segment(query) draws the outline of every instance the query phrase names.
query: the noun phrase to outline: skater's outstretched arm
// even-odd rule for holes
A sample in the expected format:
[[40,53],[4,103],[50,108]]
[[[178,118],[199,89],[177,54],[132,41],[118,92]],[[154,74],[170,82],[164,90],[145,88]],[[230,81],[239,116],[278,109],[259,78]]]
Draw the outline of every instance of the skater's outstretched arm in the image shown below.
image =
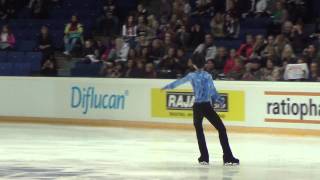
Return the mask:
[[184,77],[173,82],[169,84],[162,88],[162,90],[173,89],[183,84],[191,81],[192,79],[192,73],[190,73]]

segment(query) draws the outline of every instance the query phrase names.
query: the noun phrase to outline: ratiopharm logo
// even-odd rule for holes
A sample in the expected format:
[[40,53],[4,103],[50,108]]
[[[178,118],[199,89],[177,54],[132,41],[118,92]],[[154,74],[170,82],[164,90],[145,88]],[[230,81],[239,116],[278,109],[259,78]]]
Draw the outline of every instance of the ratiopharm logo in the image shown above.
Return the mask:
[[86,114],[92,110],[118,110],[120,111],[125,109],[126,101],[127,98],[129,94],[129,93],[128,89],[122,92],[116,92],[108,93],[97,91],[95,87],[87,87],[73,86],[71,89],[71,93],[70,104],[72,109],[80,109],[82,113],[82,114]]
[[320,93],[314,92],[285,92],[273,91],[265,92],[266,100],[266,112],[267,116],[265,119],[266,122],[272,122],[293,123],[301,123],[320,124]]

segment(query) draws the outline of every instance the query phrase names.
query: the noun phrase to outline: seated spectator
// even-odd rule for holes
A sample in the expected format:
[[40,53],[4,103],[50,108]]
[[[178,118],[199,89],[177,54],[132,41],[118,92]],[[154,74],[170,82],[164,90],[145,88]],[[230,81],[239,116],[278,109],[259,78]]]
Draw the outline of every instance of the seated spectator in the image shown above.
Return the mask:
[[228,57],[228,55],[227,50],[223,47],[219,47],[218,50],[217,56],[215,57],[213,62],[214,62],[215,68],[215,70],[216,68],[219,73],[222,73],[226,62]]
[[232,80],[241,80],[243,73],[244,72],[242,60],[240,58],[236,56],[234,59],[234,66],[232,66],[232,68],[228,71],[229,72],[225,74],[227,78],[227,79]]
[[48,57],[52,55],[54,50],[53,45],[52,37],[51,36],[49,32],[49,30],[47,26],[42,26],[40,31],[40,35],[38,37],[38,45],[36,49],[42,52],[44,56],[44,57]]
[[246,42],[240,45],[240,47],[237,52],[237,54],[242,60],[243,58],[244,63],[247,63],[249,59],[253,53],[254,49],[253,50],[254,41],[253,36],[251,34],[247,34],[249,35],[246,35]]
[[44,76],[56,76],[57,74],[57,66],[56,59],[52,56],[48,56],[50,57],[46,57],[44,61],[42,63],[41,70],[41,74]]
[[282,52],[281,57],[281,59],[282,65],[285,61],[288,64],[292,64],[296,63],[296,57],[291,46],[290,45],[286,45]]
[[150,50],[149,57],[150,61],[157,63],[159,62],[162,57],[163,57],[165,53],[165,49],[163,48],[162,43],[160,39],[154,39],[152,42],[152,44]]
[[318,63],[314,62],[313,61],[310,65],[310,70],[309,79],[308,79],[309,81],[318,82],[320,81],[320,75],[318,65]]
[[236,51],[235,49],[231,49],[230,52],[230,54],[224,66],[224,74],[227,74],[234,68],[235,64],[235,59],[237,55],[236,56]]
[[176,49],[172,47],[170,47],[167,53],[162,59],[158,65],[158,69],[166,76],[171,78],[175,78],[178,76],[182,75],[184,69],[182,64],[179,59],[176,58]]
[[100,62],[99,57],[99,51],[95,46],[93,40],[86,40],[84,44],[84,47],[82,51],[82,56],[84,57],[83,61],[86,63],[96,63]]
[[262,75],[261,76],[261,80],[266,81],[279,81],[281,79],[280,68],[279,68],[275,66],[273,61],[272,59],[268,59],[266,63],[266,67],[262,68],[261,71]]
[[177,30],[176,41],[178,46],[181,47],[186,48],[189,43],[190,38],[190,34],[187,32],[186,27],[185,25],[181,25],[179,29]]
[[150,39],[155,38],[156,38],[157,34],[158,36],[159,30],[159,23],[154,15],[149,15],[147,18],[147,25],[149,29],[149,37]]
[[82,44],[83,38],[83,29],[82,24],[79,23],[78,20],[77,16],[73,15],[71,19],[71,22],[66,25],[64,33],[65,33],[64,41],[65,45],[65,50],[64,54],[66,55],[70,55],[70,54],[73,50],[76,44],[76,43],[81,42]]
[[213,79],[217,79],[219,74],[217,68],[216,70],[215,64],[213,60],[208,60],[205,65],[204,70],[208,72],[210,75],[211,73],[211,75]]
[[238,38],[240,31],[240,25],[237,19],[233,17],[229,14],[226,14],[225,19],[224,25],[223,30],[224,28],[224,34],[226,38],[230,38],[233,39]]
[[144,47],[148,47],[149,46],[149,42],[146,37],[146,33],[144,32],[140,32],[139,34],[139,38],[138,36],[137,41],[135,47],[135,51],[137,52],[141,52]]
[[30,0],[29,3],[28,7],[31,9],[32,17],[38,19],[44,19],[48,17],[48,6],[49,4],[47,0]]
[[211,34],[206,34],[205,37],[205,42],[201,44],[195,49],[194,53],[204,53],[205,55],[206,60],[212,59],[212,60],[216,57],[217,53],[217,49],[213,42],[213,38]]
[[285,8],[283,4],[283,1],[276,1],[275,6],[276,7],[272,10],[271,15],[273,19],[273,23],[269,28],[269,34],[277,34],[279,33],[281,29],[281,25],[286,21],[288,20],[288,12]]
[[217,13],[212,19],[210,24],[211,30],[212,33],[215,38],[221,38],[225,37],[224,30],[224,25],[225,27],[224,22],[225,24],[223,14],[219,13]]
[[291,30],[289,39],[290,39],[292,47],[293,47],[295,53],[297,54],[302,52],[304,44],[306,43],[306,35],[301,24],[295,24]]
[[290,43],[289,39],[284,36],[283,34],[278,34],[280,35],[277,35],[275,40],[274,45],[276,52],[276,56],[281,57],[281,55],[285,47],[286,46]]
[[12,50],[14,47],[16,42],[15,37],[9,28],[10,27],[6,25],[5,24],[2,28],[0,35],[0,49],[1,51],[6,50]]
[[122,27],[122,34],[123,38],[130,40],[134,40],[134,39],[137,35],[137,26],[134,21],[134,17],[133,15],[129,15],[126,22]]
[[310,65],[312,62],[316,62],[318,58],[317,55],[318,55],[316,47],[312,44],[309,44],[311,45],[307,45],[309,46],[305,48],[302,55],[303,55],[303,56],[306,61],[306,63]]
[[108,59],[109,61],[113,61],[118,62],[118,61],[122,62],[126,62],[128,57],[129,50],[130,48],[128,43],[124,42],[125,41],[121,38],[117,38],[115,41],[115,47],[109,52]]
[[269,0],[258,0],[255,5],[255,8],[254,13],[255,17],[269,17],[270,15],[268,11],[268,6]]
[[145,19],[148,15],[148,11],[144,6],[143,4],[138,4],[137,7],[137,11],[136,9],[137,14],[136,17],[143,16]]
[[17,2],[14,0],[1,0],[0,3],[0,20],[7,20],[13,17],[14,17],[17,7],[16,9]]
[[145,74],[144,78],[150,78],[152,79],[157,77],[157,74],[154,68],[154,65],[151,63],[147,63],[145,66]]
[[98,18],[97,23],[97,29],[98,33],[104,36],[107,36],[112,37],[118,35],[119,27],[119,18],[115,15],[109,11],[106,11],[104,15],[102,17]]
[[197,23],[193,25],[190,30],[190,46],[193,48],[197,47],[198,45],[204,41],[204,35],[203,37],[204,32],[202,28],[199,23],[198,25]]
[[244,66],[247,66],[245,67],[245,71],[242,77],[242,80],[249,81],[253,81],[260,80],[262,75],[261,71],[260,70],[260,63],[254,62],[256,63],[248,63]]
[[258,35],[255,37],[255,41],[253,45],[253,52],[252,56],[254,56],[256,58],[261,59],[262,55],[262,51],[263,51],[266,45],[264,39],[262,35]]

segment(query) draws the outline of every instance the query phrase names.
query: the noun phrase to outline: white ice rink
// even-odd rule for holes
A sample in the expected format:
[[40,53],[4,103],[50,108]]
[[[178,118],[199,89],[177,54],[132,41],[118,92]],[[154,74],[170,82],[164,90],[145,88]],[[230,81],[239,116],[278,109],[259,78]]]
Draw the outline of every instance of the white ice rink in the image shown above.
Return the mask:
[[294,137],[240,134],[229,134],[229,139],[235,155],[241,160],[241,165],[237,167],[223,167],[222,162],[222,155],[216,132],[206,133],[207,141],[210,154],[210,166],[202,166],[197,164],[198,150],[194,131],[151,130],[137,129],[58,126],[34,125],[20,125],[0,124],[0,179],[84,179],[131,180],[169,180],[173,179],[190,180],[268,180],[303,180],[320,179],[320,137]]

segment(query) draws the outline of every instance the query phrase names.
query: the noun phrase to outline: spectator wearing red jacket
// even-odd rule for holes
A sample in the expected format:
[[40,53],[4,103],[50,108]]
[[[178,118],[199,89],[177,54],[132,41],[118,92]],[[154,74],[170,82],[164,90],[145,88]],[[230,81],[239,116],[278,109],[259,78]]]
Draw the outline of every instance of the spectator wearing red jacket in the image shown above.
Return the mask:
[[246,42],[242,44],[241,45],[237,52],[237,54],[240,58],[244,60],[244,62],[248,61],[251,56],[252,55],[254,51],[253,47],[254,41],[253,36],[251,34],[247,34],[249,35],[246,35]]

